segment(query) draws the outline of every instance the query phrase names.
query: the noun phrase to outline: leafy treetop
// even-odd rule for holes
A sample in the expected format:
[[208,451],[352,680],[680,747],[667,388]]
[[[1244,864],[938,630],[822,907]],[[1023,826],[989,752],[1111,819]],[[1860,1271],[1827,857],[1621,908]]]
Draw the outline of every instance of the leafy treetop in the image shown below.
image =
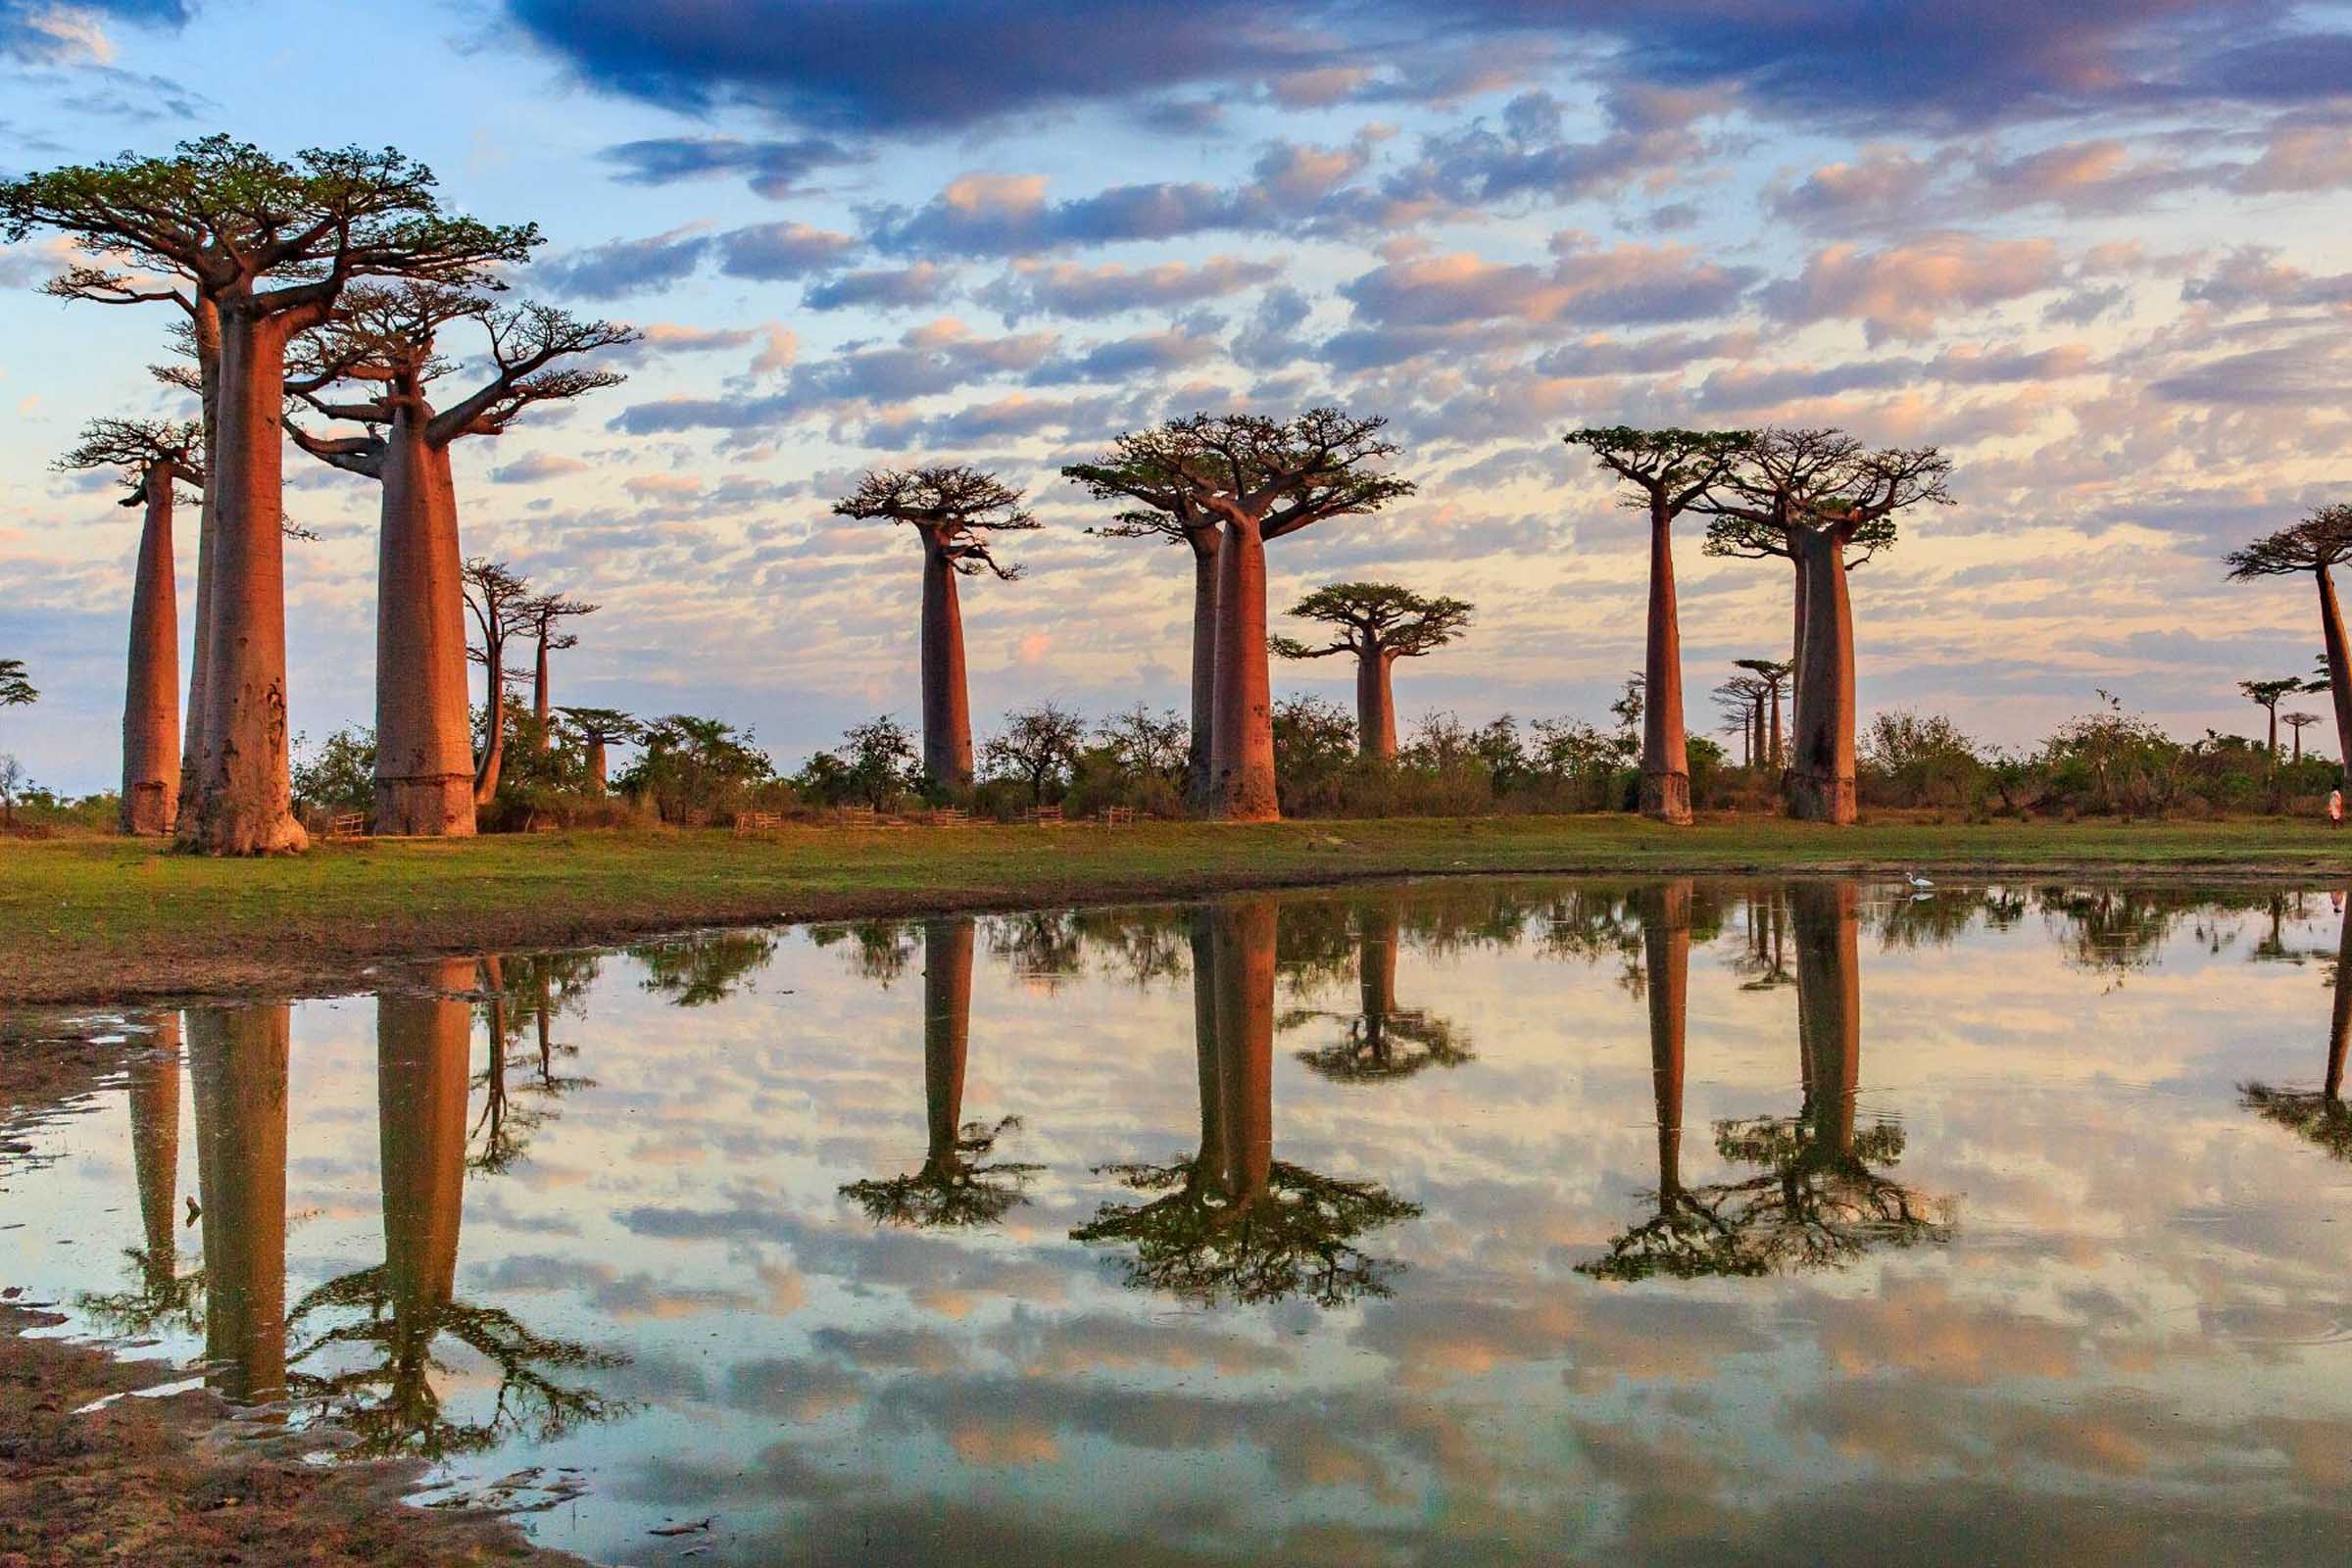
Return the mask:
[[1317,647],[1285,637],[1270,638],[1271,651],[1286,659],[1310,659],[1345,653],[1384,653],[1396,657],[1420,657],[1461,636],[1474,612],[1470,602],[1448,597],[1426,597],[1396,584],[1345,582],[1323,586],[1303,596],[1288,612],[1292,615],[1324,622],[1338,628],[1329,644]]
[[1004,581],[1019,577],[1022,567],[998,564],[984,536],[988,532],[1033,530],[1041,525],[1021,505],[1022,491],[1003,484],[994,474],[964,466],[934,465],[907,469],[872,469],[863,474],[855,490],[831,509],[836,514],[858,519],[878,518],[914,526],[923,534],[926,544],[959,573],[974,574],[986,569]]
[[1128,498],[1182,524],[1189,516],[1256,527],[1263,539],[1276,538],[1331,516],[1369,513],[1415,490],[1411,481],[1373,468],[1398,451],[1382,433],[1387,421],[1319,407],[1285,422],[1258,415],[1192,415],[1145,431],[1121,434],[1099,463],[1069,466],[1061,471],[1100,499]]

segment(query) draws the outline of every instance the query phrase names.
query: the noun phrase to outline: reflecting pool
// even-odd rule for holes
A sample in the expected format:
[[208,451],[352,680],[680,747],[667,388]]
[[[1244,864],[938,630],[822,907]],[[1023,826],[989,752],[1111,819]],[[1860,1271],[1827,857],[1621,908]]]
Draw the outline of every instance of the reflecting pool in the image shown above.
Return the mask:
[[331,1424],[341,1452],[429,1459],[424,1499],[514,1507],[536,1540],[606,1562],[807,1563],[2175,1562],[2340,1560],[2352,1502],[2352,1112],[2342,1101],[2352,926],[2328,889],[1654,880],[1451,880],[1148,907],[706,933],[612,953],[498,956],[375,972],[366,995],[78,1020],[127,1037],[122,1069],[0,1151],[0,1276],[129,1354],[180,1362],[266,1423]]

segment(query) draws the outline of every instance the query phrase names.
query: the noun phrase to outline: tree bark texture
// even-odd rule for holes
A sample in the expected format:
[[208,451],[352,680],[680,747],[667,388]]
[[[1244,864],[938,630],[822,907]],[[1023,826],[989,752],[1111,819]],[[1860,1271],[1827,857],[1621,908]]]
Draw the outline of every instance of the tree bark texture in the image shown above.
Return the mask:
[[923,755],[925,774],[937,785],[956,790],[967,789],[973,781],[974,760],[956,570],[942,542],[926,531],[920,651],[923,717]]
[[1227,535],[1220,548],[1215,712],[1210,815],[1223,821],[1262,821],[1280,818],[1274,769],[1267,637],[1265,546],[1255,521],[1245,524],[1226,523]]
[[1791,543],[1804,571],[1805,625],[1798,667],[1794,746],[1789,784],[1789,815],[1799,819],[1850,825],[1856,818],[1854,712],[1854,670],[1851,616],[1843,560],[1843,540],[1836,530],[1801,527],[1790,530]]
[[1653,498],[1650,510],[1650,550],[1644,680],[1643,740],[1641,761],[1640,808],[1642,813],[1667,824],[1688,825],[1691,819],[1677,603],[1671,545],[1671,514],[1664,500]]
[[143,478],[145,512],[135,569],[129,632],[123,722],[120,824],[123,833],[146,836],[170,834],[176,818],[180,779],[179,650],[173,541],[173,465],[155,464]]
[[536,750],[546,752],[552,750],[553,739],[550,730],[550,635],[543,626],[537,638],[533,689],[533,710],[537,728]]
[[1381,646],[1376,637],[1368,633],[1357,653],[1357,700],[1359,723],[1359,755],[1366,759],[1386,762],[1395,760],[1397,747],[1393,687],[1393,669],[1397,654]]
[[448,448],[424,439],[420,416],[403,409],[389,429],[382,477],[377,616],[375,832],[394,835],[469,836],[475,832],[475,775],[470,733],[464,592],[458,514]]
[[2339,777],[2352,785],[2352,648],[2348,648],[2342,614],[2330,571],[2325,567],[2316,572],[2320,602],[2324,646],[2328,662],[2330,693],[2339,753]]
[[183,722],[179,801],[175,804],[174,820],[186,810],[186,791],[197,770],[208,711],[209,666],[213,620],[211,612],[214,552],[217,534],[212,487],[220,470],[219,461],[220,344],[220,319],[218,306],[208,295],[195,295],[191,325],[198,360],[207,485],[199,499],[195,622]]
[[1213,528],[1189,530],[1185,536],[1194,556],[1193,637],[1191,655],[1191,746],[1187,767],[1186,802],[1195,812],[1208,808],[1212,775],[1218,625],[1218,599],[1221,530]]

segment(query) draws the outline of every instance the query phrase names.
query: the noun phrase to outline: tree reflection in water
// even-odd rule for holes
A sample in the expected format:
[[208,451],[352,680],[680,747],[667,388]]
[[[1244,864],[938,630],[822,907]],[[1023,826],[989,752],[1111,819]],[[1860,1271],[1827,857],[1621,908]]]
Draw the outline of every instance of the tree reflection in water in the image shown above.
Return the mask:
[[918,1228],[967,1228],[995,1223],[1026,1199],[1025,1187],[1040,1165],[989,1160],[999,1139],[1019,1125],[1011,1115],[993,1125],[960,1121],[967,1055],[975,924],[969,917],[928,921],[924,927],[924,1061],[928,1140],[926,1158],[917,1172],[890,1178],[859,1180],[839,1189],[876,1223]]
[[1948,1242],[1954,1229],[1943,1209],[1883,1173],[1898,1161],[1905,1143],[1901,1127],[1886,1122],[1858,1131],[1855,1108],[1860,1042],[1856,890],[1852,885],[1799,881],[1788,894],[1794,939],[1803,1099],[1798,1115],[1720,1121],[1714,1127],[1715,1152],[1727,1161],[1762,1167],[1760,1174],[1738,1181],[1685,1187],[1679,1166],[1690,936],[1690,883],[1677,879],[1645,893],[1642,908],[1658,1120],[1659,1183],[1655,1216],[1615,1237],[1602,1256],[1576,1265],[1579,1271],[1603,1280],[1632,1281],[1655,1277],[1750,1276],[1840,1266],[1876,1248]]
[[1140,1192],[1165,1195],[1141,1203],[1103,1203],[1091,1221],[1070,1233],[1078,1242],[1133,1248],[1124,1264],[1125,1283],[1202,1305],[1303,1298],[1324,1307],[1391,1295],[1403,1263],[1369,1255],[1355,1242],[1370,1231],[1418,1215],[1422,1209],[1374,1183],[1328,1177],[1272,1157],[1272,1043],[1277,916],[1273,900],[1253,899],[1215,905],[1195,912],[1193,930],[1197,1063],[1200,1101],[1200,1145],[1195,1157],[1166,1164],[1120,1163],[1098,1168]]
[[2331,963],[2328,982],[2333,992],[2324,1083],[2319,1091],[2283,1089],[2257,1081],[2240,1085],[2241,1103],[2265,1118],[2291,1131],[2339,1159],[2352,1160],[2352,1113],[2341,1097],[2348,1038],[2352,1038],[2352,906],[2348,906],[2340,927],[2337,953]]
[[[299,1344],[290,1355],[289,1391],[298,1401],[318,1405],[357,1438],[357,1455],[411,1454],[430,1459],[484,1450],[518,1434],[541,1443],[627,1408],[592,1390],[565,1385],[555,1373],[624,1365],[623,1356],[532,1332],[508,1311],[459,1300],[454,1292],[468,1140],[467,1117],[474,966],[463,961],[440,965],[432,993],[386,994],[378,998],[378,1110],[385,1261],[330,1281],[304,1296],[285,1320]],[[470,1421],[445,1417],[433,1375],[452,1371],[435,1348],[446,1337],[497,1370],[497,1388],[491,1411]],[[493,1058],[505,1053],[501,1032],[488,1032]]]
[[1360,907],[1357,919],[1359,1007],[1352,1016],[1312,1009],[1288,1010],[1276,1023],[1283,1032],[1316,1020],[1345,1018],[1342,1037],[1323,1047],[1297,1053],[1297,1059],[1321,1076],[1342,1083],[1374,1083],[1410,1077],[1432,1066],[1455,1067],[1476,1058],[1450,1023],[1419,1009],[1398,1008],[1396,998],[1401,917],[1398,900],[1390,899]]
[[176,1014],[156,1016],[149,1049],[131,1061],[127,1070],[127,1096],[134,1172],[142,1228],[142,1246],[125,1250],[132,1281],[128,1289],[117,1293],[81,1293],[75,1304],[105,1332],[117,1336],[143,1336],[170,1329],[195,1334],[203,1328],[203,1270],[179,1273],[176,1229],[180,1222],[175,1210],[180,1101],[180,1029]]

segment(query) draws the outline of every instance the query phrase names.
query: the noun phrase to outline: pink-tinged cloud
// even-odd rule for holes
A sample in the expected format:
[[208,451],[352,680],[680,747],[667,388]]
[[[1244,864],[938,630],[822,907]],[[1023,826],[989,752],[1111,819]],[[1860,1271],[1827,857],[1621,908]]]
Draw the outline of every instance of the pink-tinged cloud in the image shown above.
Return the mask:
[[1810,259],[1799,277],[1772,285],[1763,294],[1767,310],[1781,318],[1800,323],[1834,319],[1860,320],[1871,343],[1931,338],[1944,320],[2051,288],[2063,279],[2059,247],[2049,239],[1998,240],[1958,233],[1940,233],[1873,251],[1848,242],[1830,245]]

